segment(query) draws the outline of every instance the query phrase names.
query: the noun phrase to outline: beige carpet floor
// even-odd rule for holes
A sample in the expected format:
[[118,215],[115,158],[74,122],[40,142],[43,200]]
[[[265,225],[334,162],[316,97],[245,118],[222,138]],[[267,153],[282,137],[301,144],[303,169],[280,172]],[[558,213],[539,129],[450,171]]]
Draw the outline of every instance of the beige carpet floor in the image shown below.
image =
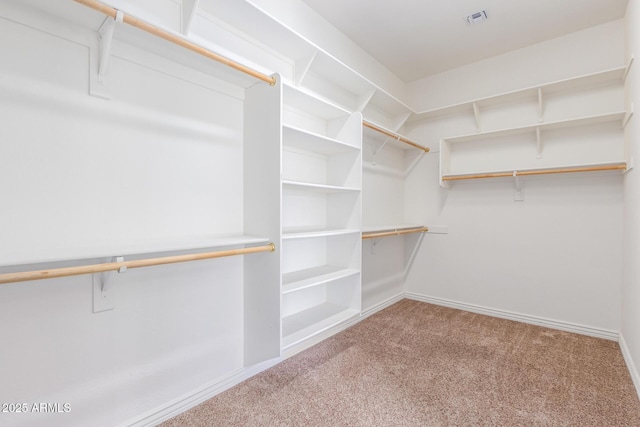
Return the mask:
[[186,426],[582,426],[640,426],[640,403],[617,343],[409,300],[403,300],[346,330],[164,423],[163,427]]

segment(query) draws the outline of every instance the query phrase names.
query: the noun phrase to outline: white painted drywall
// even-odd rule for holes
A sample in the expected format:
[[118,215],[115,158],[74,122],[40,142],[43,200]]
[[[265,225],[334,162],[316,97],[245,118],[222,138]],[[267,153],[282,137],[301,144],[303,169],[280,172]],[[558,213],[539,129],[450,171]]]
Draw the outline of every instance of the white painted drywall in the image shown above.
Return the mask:
[[524,201],[514,202],[514,183],[510,180],[486,180],[455,182],[448,191],[437,186],[437,155],[429,155],[407,182],[408,213],[429,223],[449,225],[449,234],[426,234],[408,274],[405,288],[409,292],[444,300],[611,331],[618,331],[620,316],[620,304],[622,217],[622,178],[619,173],[547,176],[523,180]]
[[[640,172],[635,169],[626,175],[624,190],[625,203],[624,216],[624,270],[622,292],[622,312],[621,335],[627,347],[627,361],[640,396],[640,256]],[[634,103],[636,110],[640,105],[640,65],[638,61],[640,57],[640,29],[637,25],[640,21],[640,0],[630,0],[625,18],[626,30],[626,50],[627,58],[635,55],[635,62],[628,75],[626,82],[627,107]],[[625,131],[626,142],[629,153],[636,162],[640,157],[640,151],[638,147],[640,140],[640,123],[637,117],[633,117],[628,124]]]
[[419,112],[524,88],[617,67],[623,66],[624,30],[622,20],[618,20],[500,55],[406,84],[406,101],[415,111]]
[[[363,177],[362,192],[363,208],[362,221],[364,229],[377,226],[391,226],[404,224],[404,179],[405,173],[404,152],[391,144],[382,145],[384,140],[371,140],[365,135],[363,146]],[[362,309],[365,311],[403,292],[405,269],[405,236],[395,236],[383,238],[362,240]]]
[[[243,133],[243,101],[237,89],[202,74],[194,84],[192,71],[179,75],[179,64],[169,67],[141,51],[115,46],[110,65],[111,101],[89,96],[89,43],[95,40],[95,33],[46,19],[48,31],[60,30],[64,37],[37,29],[38,16],[26,13],[14,18],[0,17],[0,117],[0,259],[6,260],[37,253],[51,256],[70,248],[96,247],[127,241],[174,239],[196,235],[242,233]],[[0,402],[28,403],[29,413],[0,415],[1,425],[94,426],[118,425],[203,387],[243,367],[243,257],[229,258],[132,270],[109,279],[115,298],[114,310],[93,314],[91,275],[0,285],[0,319],[3,343],[0,352]],[[36,403],[58,404],[63,413],[34,413],[31,408]],[[36,24],[14,22],[32,16]]]
[[[449,235],[427,235],[408,274],[406,288],[410,292],[439,299],[582,326],[614,336],[619,331],[622,259],[623,178],[620,173],[580,174],[537,177],[523,179],[524,202],[514,202],[514,183],[510,180],[485,180],[454,182],[449,190],[438,188],[438,153],[432,153],[409,174],[406,184],[405,209],[408,222],[449,225]],[[421,109],[499,93],[551,79],[565,78],[620,66],[625,62],[621,48],[623,41],[622,21],[617,21],[527,48],[441,74],[413,86],[416,102],[422,102]],[[434,137],[426,124],[415,123],[408,127],[409,137],[433,147],[441,135]],[[587,46],[607,54],[597,59],[573,61],[577,48],[582,56]],[[456,123],[446,124],[439,129],[444,132],[457,129]],[[479,89],[472,96],[471,79]]]

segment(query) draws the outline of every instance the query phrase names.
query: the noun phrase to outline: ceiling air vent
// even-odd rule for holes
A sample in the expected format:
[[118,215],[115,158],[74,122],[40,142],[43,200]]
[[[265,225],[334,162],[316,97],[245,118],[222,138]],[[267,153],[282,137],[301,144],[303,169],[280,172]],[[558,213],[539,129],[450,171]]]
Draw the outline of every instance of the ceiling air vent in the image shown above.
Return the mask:
[[487,19],[487,15],[486,11],[482,10],[482,11],[477,12],[467,16],[466,20],[468,24],[473,25],[480,23],[486,20]]

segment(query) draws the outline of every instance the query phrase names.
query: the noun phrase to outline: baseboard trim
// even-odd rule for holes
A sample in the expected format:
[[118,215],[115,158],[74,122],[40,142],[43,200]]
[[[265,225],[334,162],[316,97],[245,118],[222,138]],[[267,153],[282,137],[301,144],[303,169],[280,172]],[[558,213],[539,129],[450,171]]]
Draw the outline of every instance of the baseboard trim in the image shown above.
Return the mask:
[[145,413],[120,425],[120,427],[148,427],[155,426],[188,410],[202,403],[220,393],[279,363],[283,359],[277,358],[246,368],[242,368],[220,379],[214,381],[193,392],[184,395],[171,401],[166,404]]
[[550,328],[614,341],[618,341],[619,337],[619,332],[605,329],[597,328],[566,322],[502,310],[440,298],[407,292],[404,297],[410,299],[467,311],[491,316]]
[[635,386],[640,398],[640,376],[634,364],[622,335],[618,332],[533,316],[501,310],[408,292],[404,292],[387,299],[363,311],[360,315],[334,326],[306,341],[284,352],[282,356],[250,367],[240,369],[218,380],[212,382],[191,393],[182,396],[121,425],[121,427],[141,427],[154,426],[202,403],[220,393],[240,383],[298,353],[354,325],[368,317],[400,301],[405,298],[428,303],[506,319],[615,341],[619,341],[620,347]]
[[640,372],[635,364],[623,335],[622,332],[619,335],[619,340],[618,340],[621,351],[629,372],[639,398],[640,400]]
[[363,311],[362,310],[360,321],[390,306],[400,301],[405,298],[404,293],[400,293],[383,301]]
[[404,294],[398,294],[362,312],[360,316],[355,316],[318,334],[283,352],[282,356],[247,368],[242,368],[227,376],[206,385],[198,390],[180,397],[121,425],[121,427],[141,427],[154,426],[202,403],[220,393],[248,379],[296,354],[301,352],[318,343],[356,324],[365,318],[403,299]]

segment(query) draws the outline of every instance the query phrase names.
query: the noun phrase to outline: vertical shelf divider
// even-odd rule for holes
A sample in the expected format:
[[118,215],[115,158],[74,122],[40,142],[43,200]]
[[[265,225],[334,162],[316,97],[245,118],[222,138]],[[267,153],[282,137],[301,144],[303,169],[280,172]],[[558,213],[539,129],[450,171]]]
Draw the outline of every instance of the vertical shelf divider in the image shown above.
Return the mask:
[[281,341],[280,302],[281,275],[280,264],[282,253],[281,224],[281,195],[280,176],[281,164],[282,104],[283,90],[280,76],[276,74],[276,84],[272,86],[260,83],[246,89],[244,111],[244,232],[267,236],[276,244],[275,253],[268,257],[244,257],[244,364],[247,366],[280,356]]

